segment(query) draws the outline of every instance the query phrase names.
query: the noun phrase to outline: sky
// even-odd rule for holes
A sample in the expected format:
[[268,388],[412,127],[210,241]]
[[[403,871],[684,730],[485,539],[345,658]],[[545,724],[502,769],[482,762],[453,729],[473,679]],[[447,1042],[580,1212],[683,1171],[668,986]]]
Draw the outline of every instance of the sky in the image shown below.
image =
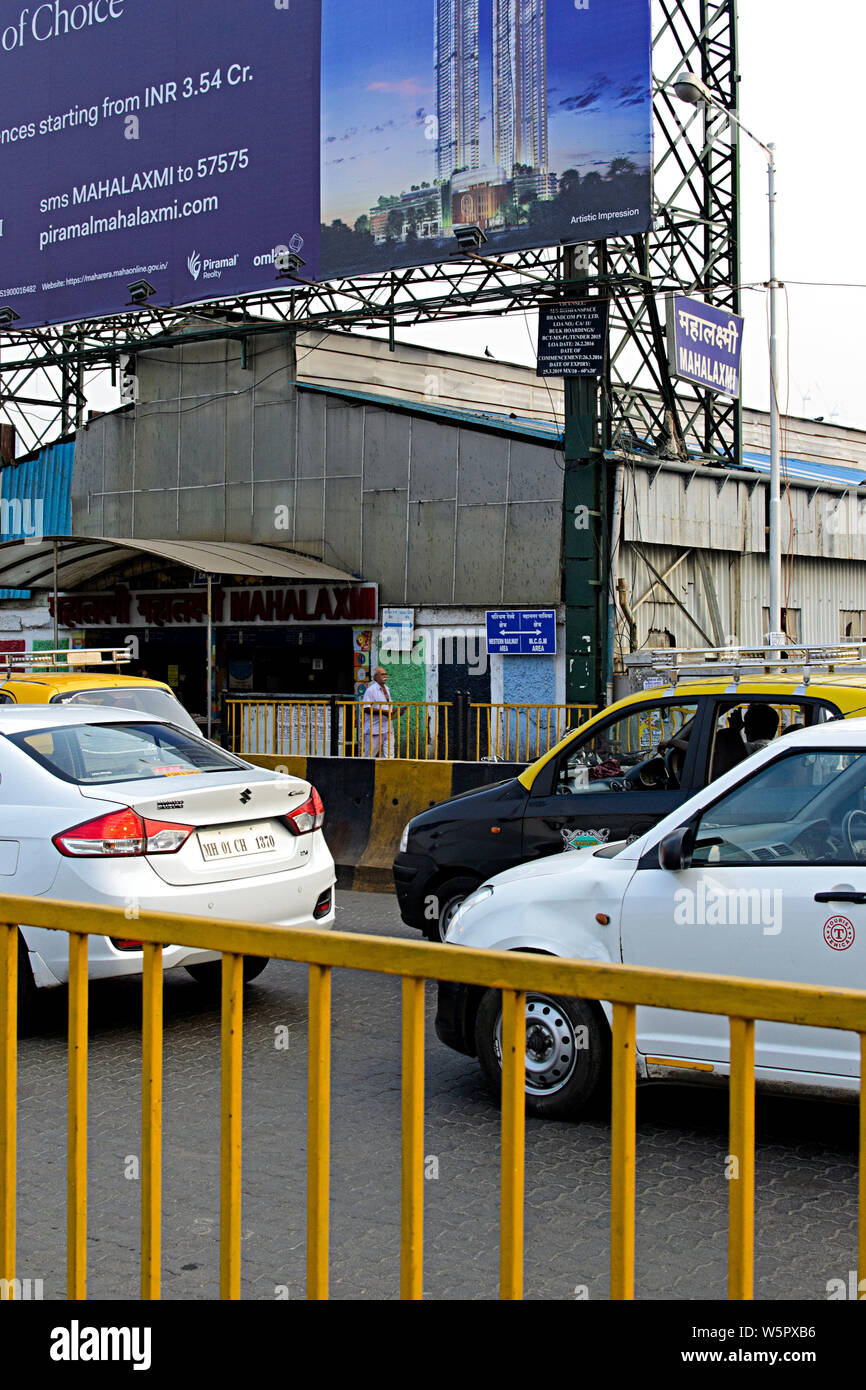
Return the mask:
[[[789,326],[785,322],[786,295],[781,293],[780,354],[781,404],[792,414],[866,428],[866,338],[860,321],[866,309],[866,260],[862,252],[866,189],[857,151],[862,142],[863,53],[866,48],[866,6],[853,0],[739,0],[740,117],[764,143],[775,142],[777,165],[777,274],[786,283]],[[741,149],[741,273],[743,282],[764,282],[768,276],[767,160],[760,149],[744,139]],[[523,314],[507,320],[462,321],[459,325],[399,331],[401,339],[480,354],[489,343],[496,356],[526,363],[533,362]],[[765,294],[744,290],[744,404],[765,410],[769,403],[769,368]],[[795,283],[808,281],[857,283],[861,289],[834,289]]]

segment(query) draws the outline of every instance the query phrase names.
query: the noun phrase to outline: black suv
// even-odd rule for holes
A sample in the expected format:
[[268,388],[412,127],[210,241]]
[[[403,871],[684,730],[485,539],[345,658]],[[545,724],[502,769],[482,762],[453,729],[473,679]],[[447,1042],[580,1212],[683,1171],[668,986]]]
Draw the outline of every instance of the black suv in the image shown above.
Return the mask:
[[459,903],[486,879],[524,861],[599,843],[637,838],[701,788],[772,739],[794,728],[839,715],[839,688],[831,675],[805,687],[801,675],[752,676],[739,681],[695,679],[625,697],[567,736],[561,743],[517,776],[483,789],[467,792],[418,815],[407,824],[392,868],[402,919],[435,941],[442,939]]

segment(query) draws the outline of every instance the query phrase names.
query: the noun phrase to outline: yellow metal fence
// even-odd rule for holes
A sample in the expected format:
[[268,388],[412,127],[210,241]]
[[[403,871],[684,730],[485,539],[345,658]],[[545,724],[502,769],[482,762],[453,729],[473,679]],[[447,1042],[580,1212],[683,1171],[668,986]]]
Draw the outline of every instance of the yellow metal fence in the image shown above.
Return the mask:
[[[525,999],[527,991],[608,1001],[612,1006],[612,1077],[610,1290],[612,1299],[632,1299],[634,1290],[636,1007],[640,1005],[729,1016],[731,1051],[729,1154],[737,1159],[737,1176],[729,1181],[728,1297],[752,1299],[754,1254],[754,1034],[755,1019],[841,1029],[859,1034],[861,1055],[858,1278],[866,1271],[866,992],[701,975],[321,931],[308,931],[143,912],[134,929],[143,942],[141,1297],[160,1298],[162,1155],[162,945],[173,943],[222,952],[221,1068],[220,1297],[238,1300],[241,1286],[241,1222],[243,955],[268,956],[309,965],[307,1189],[307,1297],[327,1298],[329,1260],[331,975],[334,968],[374,971],[402,978],[402,1089],[401,1298],[421,1299],[423,1285],[425,980],[438,978],[502,990],[502,1088],[500,1206],[500,1297],[519,1300],[523,1292]],[[16,1124],[18,935],[16,921],[68,932],[70,965],[68,1043],[67,1293],[70,1300],[86,1297],[87,1163],[88,936],[124,936],[130,928],[122,910],[0,895],[0,1281],[8,1297],[16,1266]]]
[[585,704],[562,705],[532,704],[479,703],[471,705],[472,745],[475,759],[490,758],[499,761],[530,762],[543,755],[572,729],[586,722],[597,710],[597,706]]
[[396,702],[389,704],[368,704],[338,701],[339,721],[338,755],[346,757],[357,756],[376,756],[428,760],[448,760],[453,746],[450,738],[449,717],[451,706],[446,702]]
[[302,756],[384,756],[396,758],[448,760],[451,755],[449,716],[451,707],[448,702],[400,702],[364,705],[347,699],[300,700],[229,699],[226,703],[226,718],[230,749],[239,754]]
[[226,724],[231,750],[240,754],[356,757],[369,756],[430,760],[466,759],[529,762],[549,751],[568,731],[589,719],[598,707],[590,705],[467,704],[463,730],[459,730],[456,705],[446,701],[414,701],[372,704],[336,699],[321,700],[232,698],[226,701]]

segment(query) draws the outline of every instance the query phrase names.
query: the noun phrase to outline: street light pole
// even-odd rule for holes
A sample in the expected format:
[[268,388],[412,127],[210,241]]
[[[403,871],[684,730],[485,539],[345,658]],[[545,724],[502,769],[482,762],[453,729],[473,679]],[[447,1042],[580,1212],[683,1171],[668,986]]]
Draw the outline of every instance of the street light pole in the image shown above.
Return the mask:
[[720,111],[762,149],[768,160],[769,200],[769,307],[770,407],[769,560],[769,632],[782,633],[781,578],[780,486],[781,482],[780,433],[780,419],[778,385],[777,298],[779,284],[776,275],[775,184],[776,168],[774,144],[765,144],[742,123],[734,112],[725,107],[696,74],[686,71],[679,74],[672,85],[675,93],[681,100],[695,106],[709,105]]
[[781,604],[781,555],[780,500],[781,471],[780,464],[780,429],[778,387],[777,304],[775,213],[776,192],[775,187],[775,144],[765,146],[768,157],[770,262],[769,298],[770,336],[769,344],[770,360],[770,456],[769,537],[770,591],[769,596],[769,628],[771,632],[783,632]]

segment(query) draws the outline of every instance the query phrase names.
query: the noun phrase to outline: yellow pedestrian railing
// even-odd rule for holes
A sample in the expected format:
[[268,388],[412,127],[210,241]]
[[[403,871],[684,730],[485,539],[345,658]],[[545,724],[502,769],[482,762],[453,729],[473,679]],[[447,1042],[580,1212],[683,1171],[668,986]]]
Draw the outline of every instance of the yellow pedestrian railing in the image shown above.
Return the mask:
[[321,700],[234,698],[225,702],[226,722],[230,749],[239,754],[299,756],[385,757],[428,760],[448,760],[454,751],[449,724],[452,708],[449,702],[413,701],[386,703],[364,703],[346,699],[329,698]]
[[584,723],[597,712],[598,706],[587,704],[558,705],[540,704],[475,703],[470,706],[472,726],[471,740],[475,759],[490,758],[498,761],[531,762],[547,753],[572,729]]
[[[866,992],[733,978],[404,941],[399,939],[142,913],[134,927],[143,943],[141,1297],[160,1298],[162,1157],[162,946],[173,943],[222,952],[221,1060],[220,1297],[240,1298],[241,1247],[243,956],[273,957],[309,965],[307,1185],[307,1297],[328,1297],[329,1239],[331,973],[335,967],[394,975],[402,978],[402,1091],[401,1298],[421,1299],[423,1286],[425,980],[436,978],[502,990],[502,1085],[500,1205],[500,1297],[519,1300],[523,1292],[525,1000],[527,991],[607,1001],[612,1005],[612,1075],[610,1293],[614,1300],[634,1297],[636,1043],[636,1007],[668,1008],[730,1017],[730,1154],[737,1162],[729,1186],[728,1297],[745,1301],[753,1296],[754,1236],[754,1020],[843,1029],[860,1035],[858,1279],[866,1273]],[[16,1269],[16,1119],[18,934],[16,921],[65,932],[69,935],[67,1289],[70,1300],[86,1297],[87,1161],[88,937],[127,935],[130,926],[123,910],[0,895],[0,1281],[8,1297]]]
[[325,756],[329,754],[331,709],[329,700],[234,698],[225,701],[226,723],[230,749],[237,753],[270,754],[289,756]]
[[346,757],[365,756],[428,760],[448,760],[451,755],[451,742],[449,736],[449,716],[452,706],[447,702],[421,702],[363,703],[337,700],[339,727],[338,755]]

